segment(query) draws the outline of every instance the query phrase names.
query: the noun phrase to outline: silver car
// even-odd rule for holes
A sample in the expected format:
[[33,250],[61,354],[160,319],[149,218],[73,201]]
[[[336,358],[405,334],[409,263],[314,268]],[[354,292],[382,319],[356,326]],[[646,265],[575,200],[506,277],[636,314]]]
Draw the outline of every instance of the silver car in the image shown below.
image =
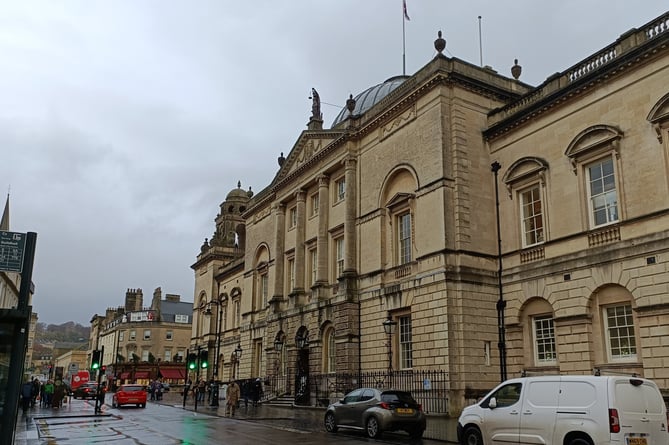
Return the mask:
[[351,392],[338,402],[330,405],[325,414],[324,420],[325,428],[328,432],[335,433],[340,427],[364,430],[370,438],[378,438],[385,431],[393,431],[404,430],[413,438],[421,438],[426,427],[426,420],[420,404],[415,401],[410,392],[397,390],[381,390],[373,388],[360,388]]

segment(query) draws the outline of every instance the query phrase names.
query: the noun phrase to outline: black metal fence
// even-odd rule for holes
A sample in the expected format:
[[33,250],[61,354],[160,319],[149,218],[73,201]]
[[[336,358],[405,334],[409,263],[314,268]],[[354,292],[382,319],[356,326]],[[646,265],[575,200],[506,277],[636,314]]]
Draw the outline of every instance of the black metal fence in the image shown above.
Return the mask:
[[381,371],[357,373],[325,374],[318,374],[309,376],[311,398],[309,403],[313,406],[326,406],[339,400],[347,393],[357,388],[364,387],[371,387],[384,389],[391,388],[401,390],[410,391],[417,402],[421,404],[425,413],[433,413],[448,414],[448,402],[450,385],[447,372],[439,370],[403,370],[399,371]]

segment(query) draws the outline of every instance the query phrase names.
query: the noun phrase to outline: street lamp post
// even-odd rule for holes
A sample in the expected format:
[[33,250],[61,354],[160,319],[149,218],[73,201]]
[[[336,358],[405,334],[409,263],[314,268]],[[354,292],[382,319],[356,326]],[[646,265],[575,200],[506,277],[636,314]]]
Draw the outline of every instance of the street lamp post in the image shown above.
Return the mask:
[[390,314],[388,314],[387,319],[383,321],[382,325],[385,333],[387,336],[388,360],[388,366],[389,376],[392,376],[393,367],[392,364],[392,337],[394,333],[395,329],[397,325],[397,322],[393,320]]
[[218,312],[216,328],[216,348],[215,346],[216,355],[214,365],[214,377],[218,378],[219,365],[220,349],[221,326],[222,320],[222,300],[212,300],[206,310],[204,315],[211,316],[212,312],[210,306],[211,304],[215,304],[218,308],[217,309]]
[[500,359],[500,378],[502,382],[507,380],[507,365],[506,354],[504,314],[506,303],[503,296],[502,273],[503,272],[502,261],[501,231],[500,220],[498,180],[498,173],[501,168],[501,164],[495,160],[491,165],[491,170],[494,174],[495,188],[496,214],[497,233],[498,253],[498,285],[499,297],[496,305],[498,316],[498,344]]

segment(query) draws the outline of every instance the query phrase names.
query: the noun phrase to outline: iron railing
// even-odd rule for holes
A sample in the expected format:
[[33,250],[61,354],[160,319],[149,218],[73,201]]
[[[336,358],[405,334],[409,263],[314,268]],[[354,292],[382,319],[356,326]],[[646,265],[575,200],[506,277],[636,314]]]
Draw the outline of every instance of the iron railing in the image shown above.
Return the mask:
[[310,388],[310,406],[326,406],[339,400],[347,393],[357,388],[364,387],[372,387],[382,389],[392,388],[411,392],[415,400],[422,405],[424,412],[433,413],[448,414],[448,405],[450,384],[448,376],[448,372],[440,370],[411,370],[389,371],[382,371],[355,373],[343,373],[313,374],[309,376]]

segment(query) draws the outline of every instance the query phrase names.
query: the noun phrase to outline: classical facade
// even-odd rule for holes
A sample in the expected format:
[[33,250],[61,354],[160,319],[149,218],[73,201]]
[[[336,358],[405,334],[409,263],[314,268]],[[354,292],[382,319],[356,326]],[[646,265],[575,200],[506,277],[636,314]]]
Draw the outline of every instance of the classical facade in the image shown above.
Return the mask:
[[190,342],[193,307],[192,303],[182,302],[179,295],[167,294],[162,298],[161,288],[156,288],[153,294],[150,306],[144,307],[142,289],[127,289],[124,306],[116,308],[108,308],[104,317],[96,315],[91,319],[91,330],[90,347],[87,366],[89,367],[93,349],[104,349],[101,364],[105,366],[108,379],[120,381],[134,381],[144,383],[159,377],[184,383],[186,351]]
[[[238,185],[220,206],[213,238],[205,241],[195,263],[195,295],[191,347],[214,351],[217,365],[209,371],[224,379],[287,375],[287,392],[300,393],[300,385],[315,376],[363,373],[388,369],[398,371],[442,370],[448,374],[448,411],[455,415],[467,401],[506,378],[526,373],[633,373],[655,379],[662,389],[669,390],[668,352],[665,339],[669,329],[669,242],[669,86],[669,13],[623,35],[608,47],[535,87],[520,82],[517,62],[510,77],[442,54],[445,44],[441,36],[434,42],[438,54],[414,75],[393,77],[351,98],[328,130],[324,128],[316,93],[309,122],[286,157],[279,156],[279,170],[269,185],[255,195]],[[384,334],[384,323],[397,326],[393,335]]]

